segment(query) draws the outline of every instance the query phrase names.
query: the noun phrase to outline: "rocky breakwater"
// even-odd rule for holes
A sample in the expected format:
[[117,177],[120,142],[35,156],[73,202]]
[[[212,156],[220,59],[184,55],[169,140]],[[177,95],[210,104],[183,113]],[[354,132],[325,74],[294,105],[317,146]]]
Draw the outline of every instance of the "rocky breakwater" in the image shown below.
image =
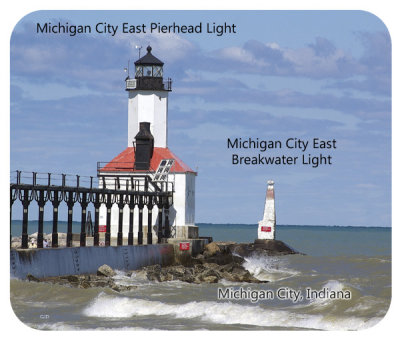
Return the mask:
[[136,288],[134,284],[135,279],[139,278],[162,283],[163,282],[176,280],[185,282],[198,284],[205,283],[217,283],[223,280],[231,282],[260,283],[264,283],[269,281],[262,281],[251,275],[249,271],[242,266],[245,257],[249,257],[253,255],[265,255],[270,256],[294,254],[299,253],[281,241],[275,240],[263,240],[252,243],[212,242],[206,246],[204,251],[193,258],[185,266],[181,265],[175,265],[163,267],[159,265],[148,266],[136,271],[128,271],[124,273],[126,277],[132,279],[132,284],[125,285],[120,283],[115,279],[116,273],[112,268],[106,265],[99,267],[96,274],[74,275],[57,277],[37,278],[32,275],[27,276],[28,281],[43,282],[61,284],[81,288],[110,288],[118,292],[123,292]]
[[161,282],[174,280],[178,280],[190,283],[216,283],[223,279],[232,282],[262,283],[268,281],[262,281],[254,277],[242,265],[246,257],[254,255],[265,255],[270,256],[294,254],[299,253],[280,240],[257,240],[253,243],[216,242],[206,245],[204,252],[191,259],[191,263],[185,266],[180,265],[176,266],[161,267],[160,265],[149,266],[140,270],[149,280]]
[[112,268],[107,265],[102,265],[97,270],[96,274],[72,275],[42,278],[38,278],[30,274],[26,277],[28,281],[39,282],[44,282],[63,285],[80,288],[110,288],[117,292],[121,292],[133,289],[135,286],[127,285],[129,286],[118,284],[114,279],[116,272]]

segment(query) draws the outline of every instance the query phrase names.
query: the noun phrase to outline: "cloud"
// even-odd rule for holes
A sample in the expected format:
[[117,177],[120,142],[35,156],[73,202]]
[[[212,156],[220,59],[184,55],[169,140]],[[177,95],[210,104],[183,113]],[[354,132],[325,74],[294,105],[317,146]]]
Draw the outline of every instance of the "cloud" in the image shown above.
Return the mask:
[[[346,88],[370,92],[376,91],[382,94],[390,95],[391,69],[391,49],[390,38],[387,32],[358,32],[356,36],[364,45],[364,54],[358,59],[342,49],[338,48],[328,39],[321,37],[317,37],[314,42],[300,48],[281,47],[277,42],[270,42],[266,43],[252,40],[245,42],[242,47],[238,46],[225,47],[196,58],[199,62],[196,64],[199,69],[223,72],[232,72],[242,74],[254,74],[268,76],[301,77],[315,79],[332,79],[338,81],[328,87],[333,88]],[[354,80],[354,77],[366,77],[363,81]]]
[[[378,99],[373,97],[367,98],[357,98],[347,94],[339,96],[334,94],[321,92],[313,94],[308,94],[289,89],[285,89],[272,91],[250,88],[246,86],[238,86],[237,83],[226,81],[226,79],[219,81],[204,81],[204,80],[188,82],[185,87],[178,87],[175,95],[182,97],[188,94],[194,94],[198,98],[202,98],[206,103],[215,102],[236,103],[240,105],[245,109],[246,105],[259,105],[273,107],[283,107],[321,109],[321,115],[323,115],[325,110],[335,110],[366,119],[386,119],[390,116],[391,108],[390,100]],[[235,86],[228,86],[231,82]]]
[[228,47],[217,50],[210,58],[217,62],[217,65],[226,69],[233,69],[238,72],[243,72],[266,75],[295,76],[300,76],[312,78],[338,77],[349,76],[348,71],[351,70],[351,74],[356,74],[358,67],[357,61],[352,56],[348,55],[342,50],[336,48],[329,40],[322,38],[317,38],[315,43],[298,49],[280,47],[277,43],[264,43],[257,41],[251,40],[247,42],[241,47]]
[[357,35],[358,39],[361,40],[364,46],[364,52],[358,61],[359,65],[358,67],[361,71],[359,73],[364,79],[348,79],[336,82],[326,87],[328,88],[355,89],[355,90],[368,92],[372,94],[377,94],[391,96],[391,44],[390,37],[387,32],[377,32],[373,33],[369,32],[358,32]]

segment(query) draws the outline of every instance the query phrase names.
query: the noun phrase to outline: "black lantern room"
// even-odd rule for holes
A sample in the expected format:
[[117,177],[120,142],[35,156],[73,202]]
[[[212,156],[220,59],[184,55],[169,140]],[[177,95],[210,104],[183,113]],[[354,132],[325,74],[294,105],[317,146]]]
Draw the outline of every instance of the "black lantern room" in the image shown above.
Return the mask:
[[127,79],[127,90],[133,90],[131,89],[142,90],[160,90],[171,91],[171,79],[169,79],[164,84],[163,79],[163,67],[164,63],[153,55],[151,54],[152,49],[150,45],[147,48],[147,54],[142,57],[135,62],[135,80],[131,79]]

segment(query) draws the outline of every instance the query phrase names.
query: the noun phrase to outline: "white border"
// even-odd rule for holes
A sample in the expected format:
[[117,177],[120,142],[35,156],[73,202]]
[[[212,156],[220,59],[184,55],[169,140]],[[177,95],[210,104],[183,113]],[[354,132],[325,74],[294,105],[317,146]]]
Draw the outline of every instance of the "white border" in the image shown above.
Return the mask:
[[[150,9],[192,9],[283,10],[363,10],[371,12],[380,18],[386,25],[391,35],[392,40],[393,82],[392,96],[393,128],[392,155],[396,153],[399,141],[397,109],[398,107],[396,95],[398,75],[399,41],[398,7],[394,0],[337,0],[333,1],[313,0],[303,0],[257,1],[251,0],[234,2],[226,0],[219,1],[211,0],[205,0],[194,3],[175,0],[153,0],[146,2],[142,2],[115,0],[111,1],[99,0],[90,2],[79,0],[60,1],[40,0],[33,1],[19,0],[15,1],[3,1],[0,13],[1,21],[1,68],[2,72],[1,91],[1,122],[2,150],[1,182],[2,192],[0,206],[8,206],[9,195],[7,188],[9,184],[9,114],[10,110],[9,99],[9,78],[10,38],[13,28],[22,17],[36,10],[114,10],[123,9],[127,10]],[[6,273],[1,282],[1,301],[2,309],[1,324],[2,336],[8,336],[47,337],[56,335],[61,338],[67,338],[74,336],[105,338],[121,334],[125,336],[137,336],[154,335],[169,338],[198,338],[206,336],[245,336],[274,338],[283,336],[291,338],[330,337],[358,337],[391,338],[396,336],[399,311],[398,284],[398,269],[393,265],[392,303],[389,311],[385,318],[376,326],[368,330],[349,332],[341,331],[323,332],[305,332],[289,331],[281,332],[267,331],[251,332],[247,331],[221,333],[217,332],[208,333],[200,332],[158,332],[154,333],[110,332],[91,331],[87,332],[39,331],[31,329],[21,323],[13,313],[9,299],[9,282],[8,278],[9,256],[9,237],[3,237],[1,252],[3,260],[3,269]],[[393,176],[392,186],[393,194],[392,206],[393,210],[392,225],[393,245],[398,237],[397,224],[399,220],[395,206],[399,206],[399,200],[395,188],[398,188],[398,176]],[[3,234],[8,231],[9,209],[1,208]],[[392,156],[393,162],[392,173],[399,173],[398,157]],[[397,263],[399,249],[393,246],[393,262]]]

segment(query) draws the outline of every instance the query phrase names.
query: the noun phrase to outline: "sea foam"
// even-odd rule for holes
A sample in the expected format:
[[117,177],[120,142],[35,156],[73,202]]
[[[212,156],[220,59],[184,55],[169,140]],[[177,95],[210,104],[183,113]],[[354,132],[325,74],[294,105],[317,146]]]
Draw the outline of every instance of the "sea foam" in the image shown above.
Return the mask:
[[329,330],[353,330],[370,327],[379,320],[375,318],[370,320],[354,317],[341,318],[339,317],[326,319],[321,315],[296,313],[286,310],[281,310],[265,309],[259,306],[245,306],[229,302],[213,302],[207,301],[195,302],[191,302],[183,304],[171,304],[155,301],[133,298],[107,295],[104,293],[100,293],[91,304],[83,310],[83,315],[88,317],[107,318],[129,318],[133,317],[154,315],[159,316],[170,316],[174,318],[185,319],[189,319],[198,318],[202,321],[220,324],[240,324],[269,327],[299,328]]
[[245,257],[244,260],[243,267],[249,271],[253,276],[260,280],[267,281],[277,281],[285,279],[299,274],[301,272],[288,268],[288,261],[280,257],[264,256],[252,256],[250,257]]

